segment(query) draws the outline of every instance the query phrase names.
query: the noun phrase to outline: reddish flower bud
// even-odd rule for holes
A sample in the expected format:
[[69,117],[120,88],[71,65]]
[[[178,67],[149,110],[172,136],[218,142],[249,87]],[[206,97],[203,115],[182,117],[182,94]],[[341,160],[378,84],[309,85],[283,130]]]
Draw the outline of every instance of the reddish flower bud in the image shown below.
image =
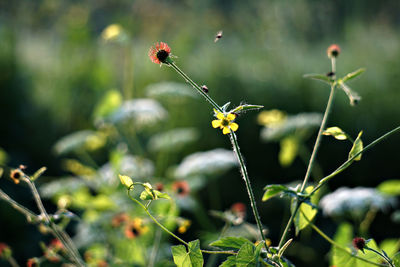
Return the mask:
[[360,237],[355,237],[352,241],[353,246],[355,249],[363,251],[364,247],[365,249],[366,244],[365,239]]
[[327,54],[329,58],[335,58],[339,55],[341,51],[340,47],[336,44],[333,44],[329,46],[327,50]]

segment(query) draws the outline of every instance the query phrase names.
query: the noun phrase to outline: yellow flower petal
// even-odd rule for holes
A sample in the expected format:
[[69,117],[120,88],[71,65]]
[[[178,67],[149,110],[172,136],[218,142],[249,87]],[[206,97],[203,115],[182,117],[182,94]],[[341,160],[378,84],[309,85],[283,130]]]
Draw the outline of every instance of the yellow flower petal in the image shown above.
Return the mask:
[[232,121],[237,117],[233,114],[231,113],[227,115],[227,119],[230,121]]
[[224,119],[225,117],[223,113],[219,112],[217,115],[217,118],[220,120]]
[[234,131],[236,131],[239,127],[240,126],[236,123],[232,123],[229,125],[231,130]]
[[213,128],[216,128],[221,126],[221,120],[213,120],[212,123]]
[[223,130],[223,134],[227,134],[230,133],[230,129],[228,127],[224,127]]

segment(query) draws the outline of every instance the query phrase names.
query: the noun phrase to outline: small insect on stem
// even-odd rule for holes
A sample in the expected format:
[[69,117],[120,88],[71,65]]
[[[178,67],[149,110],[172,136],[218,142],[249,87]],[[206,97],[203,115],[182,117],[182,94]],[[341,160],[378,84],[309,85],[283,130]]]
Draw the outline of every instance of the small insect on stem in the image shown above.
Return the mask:
[[223,31],[221,30],[219,31],[218,31],[215,37],[214,43],[215,41],[215,44],[218,40],[222,38]]
[[208,87],[206,85],[202,85],[201,88],[203,92],[207,94],[209,91]]

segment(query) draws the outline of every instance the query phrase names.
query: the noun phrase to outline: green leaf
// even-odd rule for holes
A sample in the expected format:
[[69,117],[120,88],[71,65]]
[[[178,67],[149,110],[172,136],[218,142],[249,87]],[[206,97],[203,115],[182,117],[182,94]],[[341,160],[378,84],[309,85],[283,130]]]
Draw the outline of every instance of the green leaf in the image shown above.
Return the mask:
[[158,198],[168,199],[172,199],[171,198],[167,193],[158,191],[159,190],[153,190],[153,194],[156,196],[156,200]]
[[400,252],[399,252],[397,253],[396,253],[392,259],[395,266],[396,267],[400,267]]
[[358,76],[363,73],[366,69],[365,68],[361,68],[353,72],[349,73],[341,79],[342,82],[346,82]]
[[248,239],[241,237],[224,237],[220,239],[211,243],[210,245],[216,247],[218,247],[226,249],[240,249],[243,245],[247,243],[252,244]]
[[400,244],[398,239],[386,239],[382,241],[379,246],[382,251],[386,251],[390,258],[394,256],[396,252],[398,252],[400,248]]
[[333,136],[335,139],[340,140],[345,140],[347,139],[347,135],[343,130],[338,127],[328,127],[323,133],[323,135],[328,135]]
[[43,167],[39,169],[31,176],[31,180],[34,181],[42,175],[47,169],[46,167]]
[[122,97],[121,93],[117,90],[113,89],[114,90],[109,90],[102,98],[98,103],[95,108],[93,114],[94,119],[97,120],[106,116],[110,114],[120,106],[122,102]]
[[239,267],[256,267],[256,258],[254,254],[255,254],[255,248],[253,244],[249,243],[245,243],[240,249],[236,257],[236,266]]
[[[359,152],[363,150],[363,143],[361,139],[361,134],[362,136],[363,131],[360,131],[360,132],[357,137],[353,144],[353,146],[349,153],[348,159],[349,157],[349,159],[356,155]],[[362,154],[359,154],[358,156],[353,159],[356,161],[362,160],[361,159]]]
[[[302,203],[299,208],[299,210],[296,215],[294,219],[294,223],[296,231],[296,235],[303,229],[307,227],[309,224],[309,220],[310,222],[313,220],[317,213],[317,209],[306,203]],[[307,187],[305,191],[306,193],[310,193],[314,187],[310,186],[308,187]],[[292,204],[292,212],[294,212],[295,206],[297,201],[293,201]],[[315,198],[314,195],[312,201],[315,202]]]
[[220,267],[236,267],[236,256],[230,256],[220,265],[218,266]]
[[361,99],[361,98],[355,91],[351,90],[351,88],[342,82],[340,82],[338,83],[341,88],[346,94],[348,97],[350,101],[350,105],[354,106],[354,105],[358,104],[358,103]]
[[199,240],[195,240],[188,243],[188,253],[186,250],[185,246],[181,245],[173,246],[171,248],[175,264],[179,267],[202,267],[204,262],[200,247],[200,242]]
[[195,240],[190,242],[189,243],[189,254],[191,261],[193,267],[202,267],[204,262],[202,253],[200,247],[200,242],[199,240]]
[[286,167],[290,166],[296,157],[298,153],[299,147],[299,139],[294,136],[288,136],[281,140],[280,144],[279,159],[280,164],[284,167]]
[[257,110],[262,108],[265,106],[259,105],[255,105],[247,104],[243,104],[245,105],[241,105],[231,110],[230,113],[237,113],[244,112],[250,110]]
[[144,190],[143,190],[140,195],[140,199],[143,200],[152,200],[154,199],[152,195],[152,193],[151,195],[148,191]]
[[315,80],[321,81],[328,84],[330,84],[334,81],[331,78],[326,75],[320,74],[306,74],[302,76],[305,78],[309,78]]
[[287,190],[289,190],[289,188],[283,185],[277,184],[273,184],[275,185],[266,185],[268,186],[264,187],[264,190],[266,190],[263,196],[262,201],[266,201],[271,198],[276,196],[281,193]]
[[381,192],[388,195],[396,196],[400,195],[400,179],[394,179],[392,180],[388,180],[383,182],[379,185],[378,185],[377,189]]
[[176,267],[192,267],[192,265],[190,259],[189,254],[186,250],[185,246],[183,245],[179,245],[175,246],[172,246],[171,249],[173,256],[174,263],[178,266]]

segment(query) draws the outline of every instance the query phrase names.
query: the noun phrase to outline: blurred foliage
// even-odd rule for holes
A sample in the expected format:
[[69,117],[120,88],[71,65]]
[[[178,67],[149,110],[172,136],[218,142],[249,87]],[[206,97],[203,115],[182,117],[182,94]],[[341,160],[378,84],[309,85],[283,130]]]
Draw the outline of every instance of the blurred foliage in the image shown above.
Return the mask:
[[[42,192],[54,202],[52,209],[69,206],[84,220],[83,224],[73,221],[68,230],[82,236],[80,243],[94,263],[109,256],[102,245],[106,236],[96,235],[96,231],[113,233],[108,224],[117,211],[127,211],[131,217],[142,217],[121,192],[117,174],[127,174],[156,183],[162,181],[170,192],[184,161],[197,152],[210,153],[218,147],[231,148],[222,134],[211,128],[212,110],[169,68],[155,66],[147,57],[148,48],[156,41],[164,41],[169,44],[179,66],[200,84],[206,84],[212,97],[220,104],[231,101],[233,106],[248,102],[263,105],[266,110],[277,109],[287,112],[287,122],[296,122],[301,115],[315,116],[304,131],[293,125],[290,134],[265,143],[265,125],[257,125],[257,114],[247,113],[237,119],[239,140],[250,174],[257,199],[261,201],[262,189],[266,184],[292,182],[303,177],[318,123],[329,93],[329,86],[303,78],[303,73],[327,73],[331,67],[324,51],[332,43],[338,43],[343,48],[337,63],[338,78],[362,66],[366,69],[365,74],[347,83],[363,98],[352,108],[345,93],[338,90],[328,127],[337,126],[354,138],[362,129],[364,145],[398,125],[400,90],[400,68],[399,1],[277,1],[186,1],[124,0],[111,1],[17,0],[0,3],[0,130],[0,163],[4,172],[0,184],[12,196],[29,206],[31,198],[26,188],[17,188],[4,178],[10,167],[26,164],[32,173],[44,165],[48,167],[47,177],[40,178]],[[239,201],[247,203],[243,182],[231,163],[218,160],[215,169],[199,166],[204,173],[193,173],[188,182],[193,191],[183,199],[155,207],[159,214],[172,214],[176,220],[170,222],[171,229],[178,227],[181,216],[194,220],[187,238],[211,241],[216,240],[215,229],[224,226],[221,221],[206,215],[209,209],[228,210],[232,203]],[[380,186],[380,190],[392,194],[398,194],[382,181],[398,179],[397,157],[391,155],[400,149],[400,136],[395,136],[375,148],[331,183],[328,191],[343,186]],[[36,230],[21,223],[22,217],[0,202],[1,228],[0,241],[6,241],[15,248],[14,255],[24,265],[27,258],[40,254],[40,247],[26,247],[25,240],[43,240]],[[314,175],[317,180],[346,160],[351,145],[324,137]],[[268,237],[276,244],[289,211],[285,201],[271,200],[259,206],[263,221],[272,230]],[[306,233],[297,238],[307,244],[292,257],[296,266],[315,266],[330,249],[326,243]],[[143,264],[146,259],[132,256],[129,251],[136,250],[138,255],[147,255],[139,244],[155,239],[154,225],[138,242],[124,242],[122,230],[109,242],[115,245],[118,258]],[[390,221],[390,210],[375,219],[368,232],[380,243],[391,236],[400,236],[398,222]],[[322,227],[332,234],[340,223],[316,216]],[[169,258],[169,247],[160,246],[160,257]],[[214,44],[215,33],[223,29],[223,37]],[[301,255],[309,248],[307,257]]]

